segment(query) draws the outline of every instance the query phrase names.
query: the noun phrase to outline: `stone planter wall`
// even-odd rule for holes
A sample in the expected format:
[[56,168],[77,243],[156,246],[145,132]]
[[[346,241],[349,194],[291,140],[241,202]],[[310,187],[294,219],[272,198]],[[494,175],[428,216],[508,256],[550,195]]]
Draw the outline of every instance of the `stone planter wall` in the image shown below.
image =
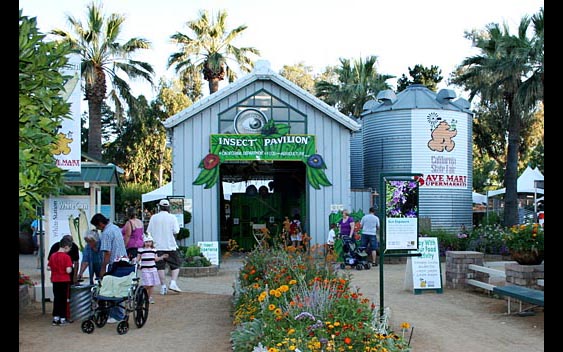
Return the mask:
[[473,273],[470,274],[468,268],[469,264],[473,264],[482,266],[484,262],[484,257],[483,253],[474,251],[447,251],[446,254],[446,288],[465,288],[468,286],[467,279],[480,279],[475,277]]
[[544,264],[536,265],[522,265],[515,263],[505,264],[506,280],[507,283],[516,285],[523,286],[535,289],[544,290],[543,286],[539,286],[537,283],[538,279],[544,279]]
[[208,267],[181,267],[180,269],[179,276],[184,277],[198,277],[213,276],[217,276],[218,272],[218,266],[216,265],[212,265]]
[[21,313],[31,302],[31,300],[30,289],[28,285],[20,285],[19,288],[19,313]]

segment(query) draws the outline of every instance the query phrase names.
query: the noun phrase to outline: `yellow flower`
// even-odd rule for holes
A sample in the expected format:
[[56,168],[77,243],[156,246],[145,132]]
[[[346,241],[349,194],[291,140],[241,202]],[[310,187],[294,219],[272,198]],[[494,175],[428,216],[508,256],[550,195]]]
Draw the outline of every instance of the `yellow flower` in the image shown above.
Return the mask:
[[408,329],[410,328],[410,324],[408,322],[404,322],[399,326],[403,329]]

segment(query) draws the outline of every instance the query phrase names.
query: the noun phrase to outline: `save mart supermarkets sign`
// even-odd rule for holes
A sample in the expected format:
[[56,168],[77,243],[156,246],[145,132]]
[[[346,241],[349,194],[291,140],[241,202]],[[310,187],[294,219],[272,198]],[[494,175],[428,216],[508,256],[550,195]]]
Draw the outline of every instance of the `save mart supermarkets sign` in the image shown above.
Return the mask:
[[211,135],[211,150],[217,150],[221,161],[240,160],[286,160],[301,161],[306,158],[315,153],[315,135],[286,135],[275,137],[268,137],[260,135],[217,134]]

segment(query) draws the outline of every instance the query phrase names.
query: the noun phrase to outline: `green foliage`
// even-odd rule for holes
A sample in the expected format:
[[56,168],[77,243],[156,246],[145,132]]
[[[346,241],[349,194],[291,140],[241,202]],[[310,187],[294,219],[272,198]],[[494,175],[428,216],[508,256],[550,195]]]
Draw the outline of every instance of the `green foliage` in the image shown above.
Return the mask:
[[71,77],[61,75],[60,71],[66,64],[68,60],[66,56],[70,53],[69,48],[65,45],[44,41],[45,35],[38,32],[36,18],[23,17],[21,9],[19,15],[19,222],[35,216],[35,207],[42,205],[43,199],[51,195],[58,195],[63,185],[63,170],[57,167],[52,151],[57,141],[57,130],[63,118],[67,118],[70,110],[70,105],[64,101],[60,94],[64,87],[65,80]]
[[235,284],[235,302],[234,321],[236,328],[231,334],[233,350],[238,352],[269,351],[285,352],[290,351],[316,352],[323,351],[411,351],[408,343],[399,335],[390,330],[388,326],[380,324],[376,306],[357,289],[351,287],[349,273],[335,271],[331,266],[325,266],[324,261],[318,262],[305,253],[296,251],[287,251],[282,248],[255,249],[246,257]]
[[185,211],[183,212],[184,224],[188,224],[190,223],[192,219],[192,215],[191,212],[187,211]]
[[537,223],[528,223],[524,224],[515,225],[506,230],[504,238],[506,245],[509,250],[544,252],[544,228]]
[[410,81],[404,73],[397,81],[397,92],[400,92],[406,89],[409,85],[414,84],[423,84],[429,89],[435,92],[437,89],[437,85],[442,81],[443,77],[441,74],[441,69],[437,66],[433,65],[429,68],[426,67],[420,64],[416,64],[414,68],[408,67],[409,75],[413,78]]
[[199,246],[195,245],[191,245],[187,247],[183,247],[183,252],[184,260],[181,267],[207,267],[213,264],[202,254]]
[[130,207],[134,207],[140,210],[142,199],[142,194],[147,193],[153,189],[152,185],[144,183],[126,183],[116,188],[116,209],[120,209],[124,210]]
[[279,74],[283,77],[296,84],[300,87],[312,94],[314,94],[315,90],[315,81],[312,74],[314,69],[310,66],[306,66],[304,62],[300,62],[295,65],[284,65],[280,71]]
[[335,107],[343,114],[359,117],[363,110],[363,106],[368,100],[375,99],[380,90],[390,89],[390,85],[385,81],[395,77],[390,75],[380,74],[376,71],[377,56],[371,55],[364,59],[360,58],[355,60],[340,58],[340,66],[334,69],[339,82],[320,80],[315,82],[315,95],[328,104]]
[[182,227],[181,227],[179,232],[176,236],[177,241],[178,240],[182,240],[190,237],[190,232],[188,228]]

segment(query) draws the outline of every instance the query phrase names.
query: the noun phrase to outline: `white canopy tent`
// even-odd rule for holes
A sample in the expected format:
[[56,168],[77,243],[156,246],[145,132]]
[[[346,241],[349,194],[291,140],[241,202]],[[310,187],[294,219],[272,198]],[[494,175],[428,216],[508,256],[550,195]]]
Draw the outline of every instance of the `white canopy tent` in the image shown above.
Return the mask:
[[472,192],[472,202],[475,204],[487,204],[487,196],[476,192]]
[[172,183],[167,183],[161,187],[147,193],[143,194],[142,195],[142,203],[163,199],[173,195],[172,192]]
[[[517,183],[517,193],[535,193],[544,194],[544,188],[535,188],[535,181],[544,181],[544,175],[540,172],[538,168],[532,169],[529,165],[524,171],[518,178]],[[492,197],[500,194],[504,194],[506,191],[505,187],[500,189],[491,191],[488,191],[487,196]]]

